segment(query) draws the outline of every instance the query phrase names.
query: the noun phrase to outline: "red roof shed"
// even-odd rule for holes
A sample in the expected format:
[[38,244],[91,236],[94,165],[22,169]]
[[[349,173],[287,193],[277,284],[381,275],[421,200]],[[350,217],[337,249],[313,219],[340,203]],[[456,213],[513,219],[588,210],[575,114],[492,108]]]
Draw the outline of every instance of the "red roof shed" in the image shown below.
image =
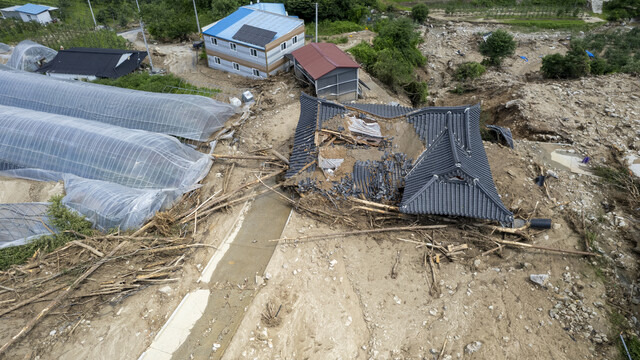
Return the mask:
[[360,66],[334,44],[330,43],[312,43],[292,52],[292,55],[296,60],[313,79],[317,80],[332,71],[338,68],[359,68]]

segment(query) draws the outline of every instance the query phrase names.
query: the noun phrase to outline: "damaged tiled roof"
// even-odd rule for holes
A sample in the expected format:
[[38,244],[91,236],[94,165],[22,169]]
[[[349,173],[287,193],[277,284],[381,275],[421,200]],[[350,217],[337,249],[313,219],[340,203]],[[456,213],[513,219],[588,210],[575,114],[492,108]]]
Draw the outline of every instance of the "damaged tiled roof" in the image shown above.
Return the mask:
[[494,220],[511,225],[514,215],[503,205],[495,187],[479,130],[479,121],[480,109],[478,104],[472,107],[440,108],[431,108],[409,117],[409,121],[413,123],[427,147],[418,159],[405,179],[406,184],[400,208],[400,212],[418,214],[435,214],[470,217]]
[[[299,121],[295,132],[293,149],[290,159],[289,169],[284,176],[288,178],[295,175],[305,166],[317,158],[317,153],[314,141],[315,137],[315,131],[321,126],[323,122],[339,114],[346,112],[346,109],[341,105],[312,97],[302,92],[300,97],[301,111]],[[311,171],[315,170],[316,164],[307,168]]]
[[493,131],[497,134],[499,139],[502,137],[506,142],[509,147],[513,149],[514,148],[514,144],[512,134],[510,129],[506,127],[502,127],[494,125],[487,125],[487,128]]
[[388,105],[380,104],[365,104],[353,103],[346,106],[357,109],[370,114],[383,118],[388,118],[386,119],[402,116],[414,110],[414,109],[409,107]]

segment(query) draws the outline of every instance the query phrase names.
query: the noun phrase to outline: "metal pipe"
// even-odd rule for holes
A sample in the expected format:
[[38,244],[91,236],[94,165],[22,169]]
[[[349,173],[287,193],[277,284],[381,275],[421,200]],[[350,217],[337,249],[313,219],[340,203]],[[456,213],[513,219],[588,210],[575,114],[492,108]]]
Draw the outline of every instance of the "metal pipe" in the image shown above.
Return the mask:
[[151,68],[151,72],[154,73],[155,71],[153,64],[152,57],[151,53],[150,53],[146,37],[144,30],[141,12],[139,5],[138,0],[136,0],[136,4],[139,12],[139,19],[140,27],[147,52],[150,63]]
[[193,0],[193,3],[196,20],[198,29],[199,38],[201,39],[203,38],[201,30],[199,23],[198,15],[196,5],[195,0]]
[[318,43],[318,4],[316,1],[315,6],[315,42]]
[[95,18],[92,8],[90,1],[91,0],[87,0],[88,2],[88,3],[92,17],[93,18],[94,26],[97,27],[96,19]]

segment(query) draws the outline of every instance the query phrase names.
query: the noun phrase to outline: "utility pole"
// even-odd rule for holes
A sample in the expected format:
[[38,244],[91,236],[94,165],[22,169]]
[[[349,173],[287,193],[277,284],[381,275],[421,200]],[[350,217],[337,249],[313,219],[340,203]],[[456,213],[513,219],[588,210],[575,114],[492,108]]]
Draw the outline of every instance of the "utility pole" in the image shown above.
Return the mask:
[[318,4],[316,1],[315,6],[315,41],[317,44],[318,40]]
[[97,27],[96,19],[95,18],[92,8],[90,1],[91,0],[87,0],[93,20],[94,24],[94,27]]
[[152,56],[149,50],[148,44],[146,38],[143,25],[142,17],[139,5],[138,0],[136,0],[136,4],[139,12],[139,19],[140,27],[147,52],[151,67],[151,72],[155,74],[155,71],[152,60]]
[[201,40],[202,39],[202,35],[201,30],[199,23],[198,15],[196,5],[195,0],[193,0],[194,9],[197,25],[198,29],[198,33]]

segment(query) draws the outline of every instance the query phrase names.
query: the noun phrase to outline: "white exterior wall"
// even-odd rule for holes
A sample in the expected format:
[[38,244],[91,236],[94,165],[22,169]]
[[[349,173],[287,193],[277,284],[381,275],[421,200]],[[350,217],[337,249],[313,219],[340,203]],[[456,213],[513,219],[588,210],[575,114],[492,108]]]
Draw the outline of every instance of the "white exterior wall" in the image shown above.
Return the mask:
[[39,14],[35,15],[28,14],[20,12],[11,12],[7,11],[3,12],[4,18],[13,18],[20,19],[24,22],[36,21],[42,24],[53,22],[49,11],[45,11]]
[[37,21],[43,24],[49,23],[52,22],[52,19],[50,14],[49,11],[45,11],[37,15]]
[[260,76],[256,76],[252,73],[254,68],[246,66],[247,65],[238,64],[240,70],[236,70],[233,65],[234,62],[220,58],[220,64],[217,64],[215,61],[216,56],[211,55],[207,55],[208,63],[209,67],[215,69],[237,74],[247,77],[254,78],[258,79],[267,77],[267,72],[257,69],[260,73]]
[[20,16],[20,13],[13,11],[3,11],[2,13],[4,18],[6,19],[10,18],[21,19],[23,18]]

